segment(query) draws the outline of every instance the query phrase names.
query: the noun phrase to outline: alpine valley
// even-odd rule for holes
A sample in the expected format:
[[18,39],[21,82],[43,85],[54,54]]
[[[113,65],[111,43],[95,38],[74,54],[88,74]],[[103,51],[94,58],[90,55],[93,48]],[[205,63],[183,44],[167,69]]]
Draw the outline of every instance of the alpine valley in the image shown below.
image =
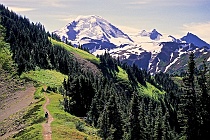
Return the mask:
[[148,70],[152,74],[159,72],[164,72],[171,73],[182,72],[186,70],[187,66],[188,57],[189,52],[193,51],[195,54],[195,61],[199,68],[202,61],[205,60],[207,65],[210,65],[210,44],[207,43],[194,34],[189,32],[181,38],[176,38],[171,35],[167,35],[159,33],[156,29],[149,31],[144,30],[140,31],[135,34],[127,34],[101,17],[99,16],[92,15],[88,16],[79,16],[73,21],[68,24],[64,27],[53,32],[60,37],[62,41],[68,41],[76,47],[79,45],[89,50],[89,52],[95,55],[99,55],[105,53],[106,50],[111,56],[115,58],[119,58],[122,62],[125,62],[131,65],[136,64],[140,68]]

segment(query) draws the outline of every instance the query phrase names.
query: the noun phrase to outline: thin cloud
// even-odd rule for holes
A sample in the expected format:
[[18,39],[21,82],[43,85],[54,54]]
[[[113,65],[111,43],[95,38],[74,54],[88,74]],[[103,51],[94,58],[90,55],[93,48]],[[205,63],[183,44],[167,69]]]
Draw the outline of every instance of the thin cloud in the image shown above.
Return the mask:
[[141,30],[139,29],[138,29],[126,26],[118,26],[119,28],[120,29],[127,34],[131,35],[135,35]]
[[187,32],[191,32],[191,33],[195,34],[203,40],[207,42],[208,43],[210,43],[210,33],[209,35],[210,31],[210,21],[203,23],[196,23],[184,24],[182,28],[182,32],[186,34]]
[[55,17],[59,20],[61,21],[70,22],[74,20],[79,16],[77,15],[57,15],[53,16]]
[[10,11],[11,10],[15,12],[26,12],[36,10],[34,8],[30,8],[16,7],[10,7],[12,6],[8,7]]
[[156,6],[174,6],[172,7],[177,6],[195,6],[199,4],[203,4],[208,2],[209,4],[209,0],[184,0],[186,1],[180,0],[172,0],[174,1],[170,0],[172,1],[164,0],[144,0],[140,1],[136,0],[137,1],[131,1],[127,3],[125,3],[126,5],[133,6],[140,6],[148,4]]
[[150,3],[150,1],[148,0],[143,0],[139,1],[129,1],[124,3],[125,7],[129,9],[139,9],[140,7],[143,8],[141,7]]
[[133,1],[126,4],[133,5],[141,5],[148,4],[150,2],[148,1]]
[[69,6],[69,4],[70,2],[72,6],[74,1],[75,2],[82,1],[80,0],[37,0],[36,3],[38,3],[42,5],[47,6],[58,8],[61,8]]
[[66,7],[65,2],[65,0],[64,1],[58,0],[43,0],[45,1],[41,0],[38,2],[43,5],[55,7]]
[[34,1],[24,0],[3,0],[3,3],[7,3],[8,6],[20,6],[20,7],[25,5],[29,5],[35,7],[45,6],[49,7],[53,7],[57,8],[62,7],[60,8],[65,7],[66,7],[66,4],[65,3],[70,1],[64,0],[38,0]]

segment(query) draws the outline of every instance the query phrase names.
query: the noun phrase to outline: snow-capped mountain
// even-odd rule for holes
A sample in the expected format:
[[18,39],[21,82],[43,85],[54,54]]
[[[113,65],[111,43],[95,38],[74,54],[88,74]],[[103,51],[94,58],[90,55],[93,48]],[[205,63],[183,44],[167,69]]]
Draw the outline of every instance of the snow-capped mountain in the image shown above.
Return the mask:
[[154,29],[150,31],[143,30],[139,32],[138,32],[135,34],[131,34],[129,35],[132,39],[136,45],[137,44],[144,42],[161,42],[172,41],[172,38],[171,38],[164,34],[164,35],[160,33],[155,29]]
[[118,28],[99,16],[90,15],[92,16],[81,16],[76,19],[59,30],[54,31],[63,41],[67,40],[76,45],[80,44],[89,49],[89,51],[95,55],[103,53],[108,50],[110,54],[114,57],[119,57],[121,61],[125,62],[131,65],[135,63],[139,68],[146,69],[152,73],[161,72],[159,71],[172,73],[178,71],[176,70],[183,71],[187,64],[188,58],[188,54],[191,50],[195,52],[197,61],[200,62],[205,58],[210,66],[210,45],[195,35],[191,33],[187,33],[187,35],[179,39],[176,38],[171,35],[162,34],[155,29],[149,31],[143,30],[132,35],[128,35]]
[[69,41],[76,45],[83,45],[93,51],[97,49],[105,49],[109,48],[110,49],[114,48],[123,44],[131,44],[134,42],[133,41],[130,37],[115,26],[110,23],[101,17],[99,16],[92,15],[88,16],[80,16],[76,18],[76,19],[59,30],[57,30],[53,33],[56,33],[63,41],[67,39]]
[[186,43],[191,43],[195,45],[196,46],[201,47],[205,46],[210,48],[210,45],[201,39],[197,36],[193,34],[188,32],[186,36],[185,36],[180,39],[183,43],[184,40]]
[[140,36],[143,37],[150,37],[151,40],[160,40],[160,37],[163,35],[161,34],[155,29],[154,29],[150,32],[145,31],[147,30],[143,30],[140,32]]
[[159,72],[166,72],[173,73],[180,72],[186,70],[189,53],[192,51],[195,53],[195,57],[196,63],[198,66],[202,65],[202,60],[207,60],[207,65],[210,65],[210,52],[209,48],[205,47],[198,47],[192,44],[185,43],[167,42],[162,42],[159,46],[159,52],[156,52],[146,51],[142,49],[141,48],[138,54],[135,50],[139,47],[133,47],[132,49],[128,49],[123,53],[119,51],[114,53],[115,56],[117,54],[115,53],[122,54],[121,57],[120,57],[122,61],[132,65],[132,64],[136,64],[139,68],[147,69],[152,74]]

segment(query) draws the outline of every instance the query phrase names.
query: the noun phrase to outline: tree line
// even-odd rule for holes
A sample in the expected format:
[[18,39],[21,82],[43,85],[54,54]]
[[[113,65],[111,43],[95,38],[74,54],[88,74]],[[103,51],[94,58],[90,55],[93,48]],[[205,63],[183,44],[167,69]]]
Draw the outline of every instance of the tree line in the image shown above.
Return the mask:
[[[208,70],[204,61],[203,69],[197,70],[194,58],[193,52],[189,56],[188,70],[183,78],[184,88],[174,83],[169,74],[162,73],[158,73],[153,76],[145,70],[140,69],[135,65],[131,66],[112,58],[110,54],[106,53],[100,56],[100,63],[97,67],[102,70],[103,76],[94,75],[91,71],[83,71],[81,67],[72,54],[60,46],[51,44],[50,37],[60,41],[59,37],[54,34],[45,31],[44,26],[39,23],[32,23],[25,17],[20,16],[1,5],[0,6],[1,24],[5,29],[5,41],[9,43],[13,59],[17,65],[19,75],[23,72],[40,68],[49,69],[55,69],[69,76],[63,82],[63,90],[64,110],[72,114],[81,117],[87,117],[87,123],[99,129],[98,134],[104,139],[113,139],[144,140],[152,139],[156,140],[187,139],[187,140],[198,139],[205,139],[210,130],[210,116],[209,77]],[[150,83],[158,89],[166,93],[162,95],[157,95],[156,99],[146,96],[139,88],[139,84],[147,88],[147,83]],[[117,75],[122,68],[128,76],[128,81],[120,79]]]
[[5,41],[9,43],[13,59],[17,65],[18,69],[18,74],[21,75],[21,73],[26,71],[40,69],[38,68],[49,69],[55,69],[67,75],[74,72],[74,71],[79,72],[80,68],[79,64],[75,60],[72,54],[60,46],[58,45],[52,45],[49,37],[55,38],[55,39],[59,40],[57,36],[53,34],[51,35],[47,32],[45,30],[44,26],[39,23],[32,23],[25,17],[23,17],[9,10],[4,5],[0,5],[0,21],[1,25],[5,28]]

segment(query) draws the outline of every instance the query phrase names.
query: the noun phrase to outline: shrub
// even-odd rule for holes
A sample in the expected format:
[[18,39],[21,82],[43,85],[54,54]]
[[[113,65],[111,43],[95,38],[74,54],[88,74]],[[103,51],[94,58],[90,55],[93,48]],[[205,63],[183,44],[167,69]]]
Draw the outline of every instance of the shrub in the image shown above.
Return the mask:
[[77,123],[76,121],[75,127],[76,125],[76,129],[82,132],[84,132],[85,128],[84,130],[84,123],[80,121],[78,121]]

